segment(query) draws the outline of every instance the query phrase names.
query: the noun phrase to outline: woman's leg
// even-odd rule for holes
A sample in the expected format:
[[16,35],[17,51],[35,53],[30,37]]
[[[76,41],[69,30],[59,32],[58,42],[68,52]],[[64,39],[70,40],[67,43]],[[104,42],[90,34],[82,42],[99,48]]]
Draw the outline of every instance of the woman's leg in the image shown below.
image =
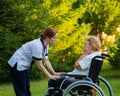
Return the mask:
[[65,78],[66,77],[62,77],[62,78],[56,80],[50,79],[48,82],[48,87],[56,87],[54,88],[60,87],[60,85]]
[[60,91],[59,88],[62,82],[65,78],[66,77],[62,77],[62,78],[56,80],[50,79],[48,82],[48,86],[49,88],[52,87],[49,91],[49,96],[53,96],[54,93],[54,96],[58,96],[59,95],[55,95],[55,91]]
[[26,96],[31,96],[30,87],[30,80],[31,68],[27,70],[26,71]]
[[31,96],[30,92],[29,88],[30,90],[30,84],[29,86],[30,78],[29,80],[30,75],[29,70],[22,71],[18,71],[16,68],[16,65],[14,68],[10,67],[11,77],[12,77],[12,81],[14,88],[14,89],[16,96]]

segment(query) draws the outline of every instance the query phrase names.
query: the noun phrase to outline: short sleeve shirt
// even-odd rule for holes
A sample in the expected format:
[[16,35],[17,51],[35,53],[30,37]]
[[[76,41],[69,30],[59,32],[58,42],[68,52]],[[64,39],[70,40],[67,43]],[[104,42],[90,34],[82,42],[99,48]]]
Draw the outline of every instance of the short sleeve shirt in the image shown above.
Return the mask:
[[11,67],[15,67],[14,66],[17,62],[17,70],[22,71],[22,70],[26,70],[26,69],[30,68],[31,64],[31,62],[34,60],[38,60],[36,61],[41,60],[44,58],[48,58],[48,51],[49,45],[47,45],[44,49],[44,43],[42,38],[38,38],[40,39],[36,39],[32,41],[28,42],[18,49],[13,55],[8,62]]
[[95,52],[93,53],[92,53],[85,57],[81,60],[79,62],[80,66],[82,70],[79,70],[75,69],[71,72],[73,73],[78,74],[88,75],[91,63],[91,62],[93,58],[94,57],[98,55],[100,55],[100,53],[99,52]]

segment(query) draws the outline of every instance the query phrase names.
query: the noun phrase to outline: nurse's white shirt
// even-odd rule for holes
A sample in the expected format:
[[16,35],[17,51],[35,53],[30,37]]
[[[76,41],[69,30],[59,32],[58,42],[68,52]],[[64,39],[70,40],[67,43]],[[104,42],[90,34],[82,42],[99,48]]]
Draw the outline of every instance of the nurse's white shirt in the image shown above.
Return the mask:
[[48,44],[46,48],[44,48],[44,46],[43,39],[41,38],[37,39],[36,39],[25,44],[16,51],[13,55],[8,62],[8,63],[11,67],[15,67],[14,66],[17,62],[17,70],[22,71],[30,68],[31,64],[33,60],[42,60],[44,58],[48,58],[48,48],[49,48]]

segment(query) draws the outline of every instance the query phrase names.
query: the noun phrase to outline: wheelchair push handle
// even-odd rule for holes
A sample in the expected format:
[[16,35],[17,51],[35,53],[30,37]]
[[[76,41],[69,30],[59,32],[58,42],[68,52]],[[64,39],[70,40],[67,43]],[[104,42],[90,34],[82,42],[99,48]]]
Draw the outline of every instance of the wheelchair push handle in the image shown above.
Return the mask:
[[105,57],[110,57],[110,55],[108,54],[102,53],[101,55]]
[[96,58],[101,59],[105,59],[105,57],[101,55],[102,56],[96,56],[92,59],[98,59]]

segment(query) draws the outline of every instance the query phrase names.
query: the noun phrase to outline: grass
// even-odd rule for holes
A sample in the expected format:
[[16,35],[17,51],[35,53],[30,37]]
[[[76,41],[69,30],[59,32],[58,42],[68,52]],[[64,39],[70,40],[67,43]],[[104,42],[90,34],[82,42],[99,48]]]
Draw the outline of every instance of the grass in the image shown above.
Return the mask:
[[[120,86],[119,87],[120,83],[120,73],[119,75],[120,71],[119,69],[117,69],[113,68],[108,62],[105,62],[103,65],[102,71],[101,71],[100,75],[106,79],[110,84],[113,90],[114,96],[119,96],[119,92]],[[103,89],[105,89],[104,87]],[[108,94],[108,96],[109,96],[109,95]]]
[[[32,96],[44,96],[45,91],[47,88],[47,83],[48,79],[42,79],[44,80],[36,81],[32,81],[31,84],[31,90]],[[15,96],[12,84],[11,83],[7,83],[5,84],[1,84],[0,87],[0,96]]]
[[[106,62],[103,66],[103,68],[101,72],[101,76],[102,76],[109,82],[113,89],[114,95],[115,96],[119,96],[119,92],[120,86],[119,87],[120,83],[120,77],[119,72],[120,74],[120,70],[116,69],[112,69],[112,67],[107,63]],[[31,81],[31,90],[32,96],[44,96],[44,94],[47,88],[47,85],[48,79],[42,79],[44,80],[36,81]],[[1,84],[0,87],[0,96],[15,96],[12,84],[11,83],[7,83],[5,84]]]

